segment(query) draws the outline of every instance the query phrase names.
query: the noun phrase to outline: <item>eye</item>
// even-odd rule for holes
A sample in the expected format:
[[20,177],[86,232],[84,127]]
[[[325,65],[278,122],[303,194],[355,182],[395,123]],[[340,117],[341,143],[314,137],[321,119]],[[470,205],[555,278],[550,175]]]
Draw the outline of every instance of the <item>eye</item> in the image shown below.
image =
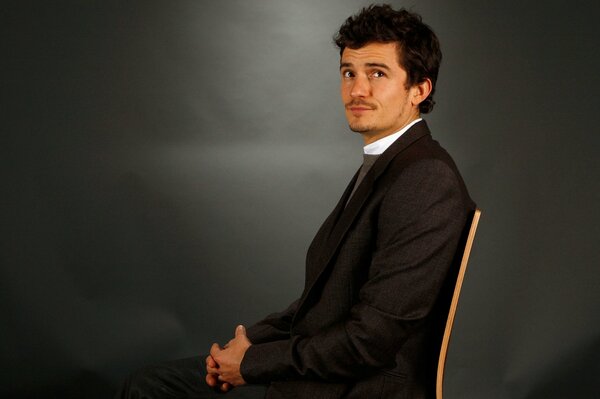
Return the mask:
[[342,72],[342,77],[345,78],[352,78],[354,76],[352,72],[348,70]]
[[378,78],[384,77],[386,76],[384,72],[380,71],[374,71],[372,74],[373,77]]

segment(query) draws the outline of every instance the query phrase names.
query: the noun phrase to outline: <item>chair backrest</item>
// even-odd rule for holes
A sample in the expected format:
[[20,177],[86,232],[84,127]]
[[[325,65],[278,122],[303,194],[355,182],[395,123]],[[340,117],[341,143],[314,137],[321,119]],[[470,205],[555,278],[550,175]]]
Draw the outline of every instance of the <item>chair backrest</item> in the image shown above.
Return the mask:
[[443,381],[446,357],[459,298],[471,250],[481,213],[480,209],[476,209],[473,216],[463,252],[449,310],[441,346],[438,363],[436,385],[436,399],[442,399]]

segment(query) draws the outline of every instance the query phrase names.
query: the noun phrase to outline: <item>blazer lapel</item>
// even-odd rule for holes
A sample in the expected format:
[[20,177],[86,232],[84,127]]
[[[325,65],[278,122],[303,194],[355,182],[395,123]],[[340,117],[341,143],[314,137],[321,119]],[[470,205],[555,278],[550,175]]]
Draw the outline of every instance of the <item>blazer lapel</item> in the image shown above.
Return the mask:
[[348,203],[347,202],[357,177],[357,173],[329,218],[326,222],[327,230],[324,225],[319,233],[324,233],[320,238],[326,242],[320,242],[318,265],[311,265],[318,270],[309,274],[312,281],[308,281],[309,275],[307,274],[306,288],[298,309],[300,309],[321,276],[327,268],[353,222],[372,191],[376,181],[385,171],[392,160],[400,153],[422,137],[430,134],[429,130],[425,121],[421,121],[412,127],[397,140],[379,157],[366,175]]
[[426,123],[423,121],[416,124],[391,145],[375,162],[357,189],[347,205],[338,222],[335,226],[330,237],[325,254],[326,264],[330,261],[346,233],[370,194],[376,181],[385,171],[392,160],[400,153],[416,141],[429,133]]
[[307,262],[305,284],[303,295],[307,292],[310,287],[310,283],[318,276],[321,268],[310,267],[310,265],[320,265],[322,260],[322,255],[324,252],[329,238],[347,203],[354,186],[357,180],[360,170],[359,168],[344,191],[342,196],[332,212],[329,215],[320,227],[311,243],[307,253]]

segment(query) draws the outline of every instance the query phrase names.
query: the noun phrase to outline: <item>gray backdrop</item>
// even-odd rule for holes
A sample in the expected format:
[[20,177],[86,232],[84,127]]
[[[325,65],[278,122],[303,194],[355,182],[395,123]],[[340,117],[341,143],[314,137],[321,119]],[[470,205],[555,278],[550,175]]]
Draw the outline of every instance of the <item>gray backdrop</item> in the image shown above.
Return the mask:
[[[4,2],[2,9],[2,205],[0,209],[0,337],[1,353],[0,394],[4,397],[108,398],[126,373],[146,363],[204,353],[213,341],[227,341],[237,323],[248,323],[284,307],[301,293],[304,253],[312,237],[361,161],[361,139],[347,129],[338,92],[338,55],[330,40],[337,27],[366,1],[239,1],[112,1]],[[596,2],[442,1],[392,2],[419,11],[440,36],[445,57],[439,80],[436,109],[427,119],[436,138],[453,154],[476,201],[484,212],[463,292],[448,362],[446,398],[477,399],[595,398],[600,396],[600,274],[598,270],[598,150],[600,45]]]

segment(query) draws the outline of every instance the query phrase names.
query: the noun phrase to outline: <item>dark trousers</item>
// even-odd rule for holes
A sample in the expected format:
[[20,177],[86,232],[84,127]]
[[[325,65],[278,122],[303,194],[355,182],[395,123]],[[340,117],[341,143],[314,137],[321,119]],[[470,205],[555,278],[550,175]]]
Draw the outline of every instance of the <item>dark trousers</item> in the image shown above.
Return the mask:
[[133,372],[123,383],[114,399],[169,399],[192,398],[196,399],[207,398],[234,399],[264,399],[267,389],[267,385],[248,385],[237,387],[226,393],[223,393],[208,386],[205,381],[205,356],[200,356],[163,363],[153,366],[148,366]]

